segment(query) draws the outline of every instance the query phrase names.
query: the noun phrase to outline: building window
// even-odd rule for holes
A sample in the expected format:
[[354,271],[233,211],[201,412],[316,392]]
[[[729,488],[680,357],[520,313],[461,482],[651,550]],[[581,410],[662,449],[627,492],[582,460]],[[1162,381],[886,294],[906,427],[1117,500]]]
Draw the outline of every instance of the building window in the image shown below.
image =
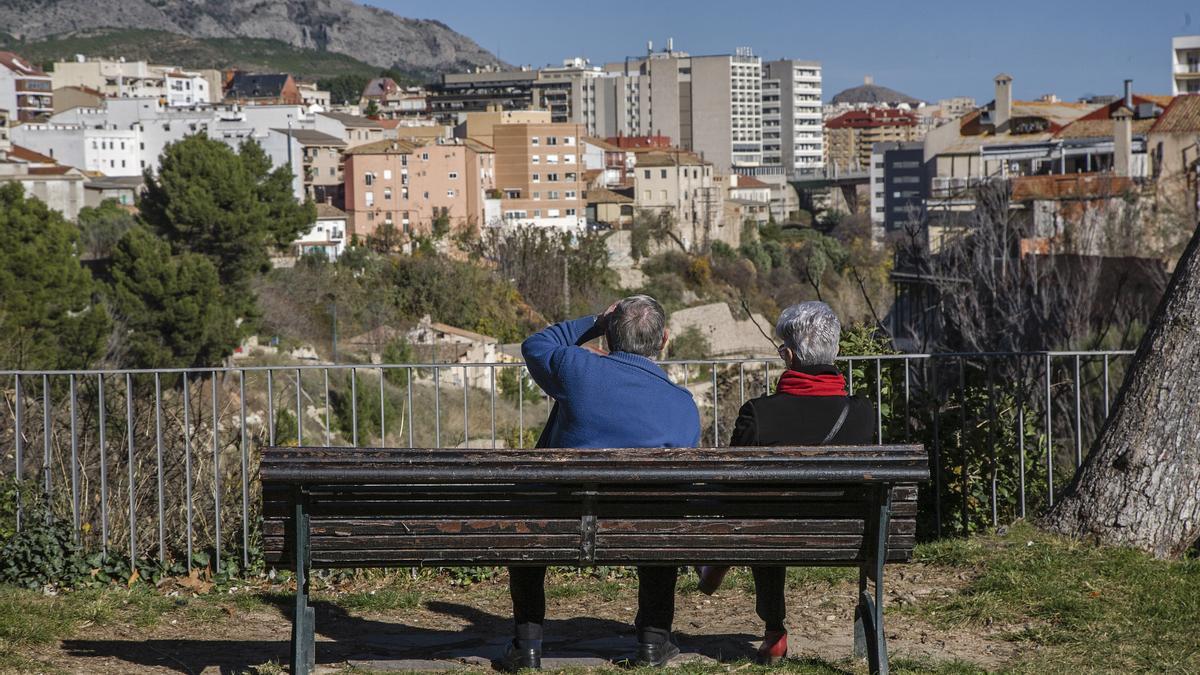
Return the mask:
[[541,215],[541,211],[540,209],[537,209],[533,210],[533,217],[538,219]]
[[548,200],[558,200],[560,197],[560,193],[557,191],[548,191]]
[[402,194],[401,192],[402,199],[407,200],[409,197],[409,189],[407,186],[403,186],[402,189]]
[[540,156],[538,155],[532,155],[531,158],[531,164],[536,165],[538,165],[540,160]]
[[563,155],[563,162],[566,164],[574,164],[576,159],[574,155]]
[[572,136],[567,136],[563,138],[563,145],[570,146],[574,146],[575,142],[575,138]]
[[364,194],[365,204],[368,208],[374,205],[374,195],[373,191],[366,191]]
[[540,192],[536,191],[532,193],[532,199],[535,200],[540,200]]
[[535,136],[536,137],[531,137],[531,138],[530,142],[531,146],[539,146],[539,138]]
[[531,175],[531,182],[535,183],[540,182],[540,175],[541,174],[535,173]]
[[660,172],[660,178],[665,179],[667,178],[667,173],[668,173],[666,169],[661,169]]
[[559,217],[559,210],[557,209],[548,209],[547,212],[547,217]]
[[392,171],[389,169],[385,169],[383,172],[383,179],[386,180],[391,180],[392,178]]
[[448,189],[447,192],[447,197],[452,198],[454,198],[456,193],[454,189]]
[[648,179],[647,180],[651,178],[651,173],[649,169],[645,169],[647,170],[644,170],[644,179]]
[[559,182],[559,174],[555,173],[548,173],[547,176],[547,182]]
[[652,194],[651,190],[647,190],[649,189],[643,191],[643,199],[645,202],[649,202],[652,198],[651,194]]
[[565,199],[576,199],[577,197],[577,192],[572,190],[570,190],[565,192]]
[[369,172],[364,175],[364,184],[367,186],[372,186],[374,182],[374,174]]
[[664,202],[668,201],[668,195],[667,190],[660,190],[660,200]]
[[457,172],[449,172],[448,177],[451,181],[452,180],[458,179],[459,176]]
[[570,209],[566,209],[566,215],[569,216],[575,216],[576,214],[576,209],[572,208],[568,208]]
[[329,167],[329,176],[334,176],[336,175],[336,171],[335,167]]
[[385,188],[383,192],[384,198],[385,200],[389,200],[389,202],[392,198],[392,190],[389,188]]
[[557,137],[553,136],[549,136],[546,140],[548,146],[553,146],[557,145]]
[[421,160],[424,161],[428,161],[429,157],[429,156],[427,152],[421,154]]
[[546,164],[558,164],[558,155],[546,155]]

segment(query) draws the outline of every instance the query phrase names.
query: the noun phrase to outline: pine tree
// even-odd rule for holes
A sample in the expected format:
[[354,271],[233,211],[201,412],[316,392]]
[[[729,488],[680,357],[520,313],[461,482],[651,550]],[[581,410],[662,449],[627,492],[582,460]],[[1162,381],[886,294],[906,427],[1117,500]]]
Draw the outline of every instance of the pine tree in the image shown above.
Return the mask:
[[202,255],[187,252],[173,256],[169,244],[140,226],[128,231],[115,247],[111,268],[112,284],[108,293],[112,313],[119,323],[118,333],[119,359],[124,366],[142,368],[199,367],[216,365],[231,353],[238,341],[236,317],[222,290],[215,266]]
[[88,270],[81,266],[76,249],[77,229],[58,212],[50,209],[40,200],[25,197],[23,187],[16,182],[0,185],[0,237],[6,244],[0,248],[0,367],[22,369],[66,369],[88,367],[102,354],[109,328],[108,316],[94,301],[96,286]]
[[287,245],[316,220],[316,210],[312,203],[297,204],[292,191],[293,175],[288,166],[271,170],[270,160],[256,142],[244,142],[237,152],[224,143],[195,134],[168,146],[162,155],[158,176],[146,173],[146,189],[140,205],[141,217],[155,232],[167,240],[175,253],[191,252],[206,256],[215,267],[227,299],[241,317],[255,315],[250,280],[269,268],[269,247]]

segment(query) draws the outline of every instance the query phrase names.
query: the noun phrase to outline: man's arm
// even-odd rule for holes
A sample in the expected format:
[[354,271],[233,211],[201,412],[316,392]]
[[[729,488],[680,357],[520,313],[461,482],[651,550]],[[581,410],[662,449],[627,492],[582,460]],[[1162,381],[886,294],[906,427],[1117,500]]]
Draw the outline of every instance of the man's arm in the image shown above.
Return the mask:
[[573,358],[586,358],[592,355],[578,346],[598,336],[597,327],[601,322],[597,320],[597,316],[592,315],[551,325],[526,339],[522,344],[522,353],[532,378],[550,397],[558,399],[562,393],[561,375],[565,365]]

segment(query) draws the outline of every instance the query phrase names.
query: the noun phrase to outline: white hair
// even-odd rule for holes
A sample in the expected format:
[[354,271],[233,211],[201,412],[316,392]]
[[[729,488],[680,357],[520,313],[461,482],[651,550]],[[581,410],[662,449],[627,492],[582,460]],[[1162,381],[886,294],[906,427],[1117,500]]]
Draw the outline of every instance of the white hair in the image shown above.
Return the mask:
[[785,346],[792,350],[797,365],[831,365],[838,354],[841,329],[840,322],[835,312],[827,304],[817,301],[807,301],[790,306],[781,313],[776,325],[777,336],[782,340]]

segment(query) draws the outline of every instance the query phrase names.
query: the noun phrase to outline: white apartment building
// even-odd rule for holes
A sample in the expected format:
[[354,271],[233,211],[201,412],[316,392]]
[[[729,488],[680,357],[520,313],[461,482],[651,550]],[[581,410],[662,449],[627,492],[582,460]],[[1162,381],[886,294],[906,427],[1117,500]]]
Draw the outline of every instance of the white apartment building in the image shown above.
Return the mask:
[[1177,36],[1172,39],[1172,96],[1184,94],[1200,93],[1200,34],[1190,36]]
[[822,116],[822,72],[820,62],[785,59],[762,63],[762,112],[763,166],[768,168],[779,167],[784,174],[818,171],[823,164],[824,146]]
[[171,65],[155,65],[142,61],[126,61],[122,59],[88,59],[79,54],[74,60],[56,62],[51,76],[55,89],[66,87],[84,87],[92,89],[110,98],[159,98],[169,106],[183,106],[212,102],[214,88],[219,92],[220,72],[215,70],[186,71]]
[[167,145],[192,134],[201,133],[236,148],[246,139],[255,139],[271,159],[274,166],[292,164],[294,177],[294,190],[298,200],[303,198],[302,148],[298,140],[288,137],[287,128],[313,128],[313,118],[299,105],[232,106],[226,105],[167,106],[158,98],[106,99],[102,108],[75,108],[53,115],[47,122],[20,125],[12,130],[13,142],[54,158],[60,163],[83,170],[99,172],[106,176],[139,176],[145,168],[156,173],[160,156]]

